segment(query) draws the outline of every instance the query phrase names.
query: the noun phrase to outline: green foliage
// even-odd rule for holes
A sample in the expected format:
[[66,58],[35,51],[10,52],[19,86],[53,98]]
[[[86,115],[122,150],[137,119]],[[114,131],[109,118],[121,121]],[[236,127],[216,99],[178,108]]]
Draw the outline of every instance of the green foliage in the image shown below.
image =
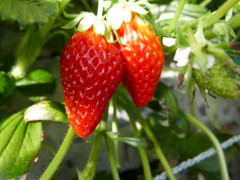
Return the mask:
[[14,80],[13,76],[10,75],[0,71],[0,96],[7,97],[13,93],[15,89],[15,78]]
[[64,105],[60,103],[52,101],[42,101],[40,102],[35,104],[31,106],[27,109],[26,110],[24,114],[24,118],[25,122],[46,121],[54,121],[66,123],[69,123],[68,119],[66,114]]
[[37,101],[45,99],[45,96],[48,95],[52,94],[55,88],[55,82],[54,78],[51,73],[46,70],[42,69],[35,69],[24,76],[24,77],[17,80],[16,83],[17,90],[27,97],[34,101]]
[[40,26],[43,25],[48,22],[49,18],[54,16],[57,12],[58,8],[57,3],[55,0],[24,0],[26,1],[18,0],[0,0],[0,14],[2,19],[5,20],[17,20],[19,24],[21,27],[25,27],[31,24],[36,24]]
[[42,136],[43,135],[41,122],[33,123],[29,124],[24,122],[23,117],[24,110],[23,110],[5,119],[0,122],[0,139],[1,143],[0,150],[0,179],[14,179],[18,177],[27,172],[32,162],[37,155],[41,146]]
[[[110,42],[121,41],[118,35],[105,20],[99,19],[93,22],[91,17],[83,16],[82,12],[87,10],[92,16],[97,8],[97,0],[87,1],[51,0],[0,0],[0,96],[1,112],[6,111],[7,114],[17,111],[11,106],[18,103],[14,96],[19,92],[26,97],[27,103],[39,102],[0,121],[0,179],[15,179],[28,172],[32,162],[40,150],[43,137],[42,123],[46,121],[69,123],[63,103],[48,100],[56,89],[55,78],[50,72],[44,69],[34,69],[30,66],[35,61],[40,62],[46,55],[51,58],[59,57],[60,53],[65,42],[56,35],[64,36],[66,41],[76,29],[71,29],[78,24],[80,30],[85,30],[93,24],[95,31],[99,34],[104,34]],[[144,18],[148,20],[160,40],[165,37],[174,38],[177,42],[171,47],[163,46],[167,58],[165,66],[167,72],[169,64],[174,64],[172,58],[177,49],[191,47],[191,52],[187,55],[188,63],[181,67],[170,67],[179,72],[179,85],[181,92],[191,94],[197,86],[206,99],[205,89],[214,95],[236,100],[239,96],[240,77],[239,72],[240,58],[239,54],[240,28],[240,3],[235,0],[222,1],[211,1],[208,5],[199,4],[206,1],[191,0],[184,4],[183,10],[179,8],[181,1],[173,1],[143,0],[138,3],[143,4],[149,12]],[[77,178],[86,180],[95,179],[96,169],[96,162],[101,146],[101,140],[100,136],[107,137],[107,146],[110,159],[110,165],[113,170],[114,177],[119,177],[116,171],[118,151],[118,143],[125,143],[133,147],[138,148],[145,173],[151,176],[151,172],[148,172],[148,155],[156,157],[161,161],[161,165],[167,170],[168,163],[164,158],[180,162],[193,157],[213,146],[207,137],[191,128],[183,113],[173,90],[160,81],[153,98],[145,110],[151,113],[142,115],[140,110],[135,107],[122,87],[119,88],[120,93],[116,93],[114,111],[126,111],[133,129],[134,135],[127,137],[118,130],[118,124],[116,119],[114,134],[110,129],[107,122],[112,119],[106,112],[102,122],[95,132],[91,154],[84,170],[76,173]],[[214,156],[195,165],[193,169],[201,174],[207,179],[221,179],[218,157]],[[55,156],[55,160],[60,164],[66,153],[74,136],[74,132],[69,129],[70,136],[64,140],[63,147],[59,150],[62,160]],[[226,160],[231,160],[238,149],[234,146],[225,151]],[[215,56],[215,64],[210,68],[206,68],[208,55]],[[106,0],[104,4],[105,12],[118,0],[111,1]],[[222,134],[215,133],[220,141],[226,140],[230,135]],[[8,29],[17,36],[14,37],[7,33]],[[63,13],[63,9],[74,14]],[[112,153],[112,141],[114,145],[114,153]],[[85,21],[85,24],[79,24],[79,21]],[[137,127],[135,123],[139,123],[141,128]],[[231,2],[228,6],[221,5]],[[180,15],[175,15],[179,9]],[[194,67],[194,64],[200,67],[200,69]],[[68,18],[75,18],[71,22]],[[164,155],[160,154],[162,148]]]

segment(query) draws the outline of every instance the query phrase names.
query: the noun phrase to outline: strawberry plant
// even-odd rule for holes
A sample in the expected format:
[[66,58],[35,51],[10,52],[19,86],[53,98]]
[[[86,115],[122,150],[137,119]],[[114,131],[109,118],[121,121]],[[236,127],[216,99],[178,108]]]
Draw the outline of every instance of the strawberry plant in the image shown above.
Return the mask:
[[[232,146],[224,151],[221,143],[233,136],[237,138],[240,131],[224,126],[218,122],[218,100],[229,103],[230,108],[239,101],[240,91],[240,0],[231,0],[215,2],[210,0],[189,1],[121,0],[93,0],[89,1],[51,0],[0,0],[0,179],[67,179],[140,179],[158,179],[160,173],[172,180],[188,178],[178,171],[187,163],[188,171],[202,175],[206,179],[231,179],[227,163],[233,161],[240,147]],[[121,156],[123,145],[134,149],[141,164],[141,170],[134,170],[135,177],[124,173]],[[196,103],[199,99],[198,93],[204,101],[208,111],[213,114],[211,126],[206,126],[196,112]],[[63,161],[70,155],[73,149],[79,153],[74,159],[74,164],[68,163],[71,168],[71,173],[65,173]],[[102,156],[107,157],[110,173],[102,174],[99,170],[103,165],[98,165]],[[211,158],[205,154],[201,162],[195,158],[212,147]],[[174,81],[174,76],[167,80],[163,78],[168,74],[177,74],[178,83],[168,83]],[[122,125],[125,119],[130,133],[123,132]],[[42,162],[44,150],[48,152],[50,159]],[[80,154],[83,147],[90,147],[90,152]],[[60,139],[64,138],[58,149],[54,144]],[[185,108],[179,94],[189,103]],[[68,128],[65,135],[56,132]],[[84,146],[74,146],[81,142]],[[198,164],[190,164],[191,159]],[[41,161],[44,168],[39,167]],[[84,166],[78,165],[80,161]],[[54,128],[47,131],[48,127]]]

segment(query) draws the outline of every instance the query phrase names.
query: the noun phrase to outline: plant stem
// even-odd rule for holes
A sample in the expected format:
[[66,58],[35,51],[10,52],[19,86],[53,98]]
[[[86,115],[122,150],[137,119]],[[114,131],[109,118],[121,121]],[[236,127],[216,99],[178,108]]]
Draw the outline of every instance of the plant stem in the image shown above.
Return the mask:
[[88,11],[90,11],[91,13],[92,9],[89,4],[87,0],[82,0],[82,2],[87,10]]
[[182,112],[186,118],[188,120],[199,128],[204,132],[206,133],[206,134],[212,142],[216,150],[220,164],[220,168],[221,174],[223,180],[229,180],[229,175],[228,175],[226,163],[223,151],[219,142],[213,133],[203,124],[194,117],[187,113],[183,111]]
[[103,2],[105,1],[101,0],[98,0],[98,4],[97,17],[100,18],[102,17],[103,11]]
[[[152,179],[151,169],[150,168],[148,158],[145,150],[140,148],[138,148],[140,156],[142,163],[145,179],[148,180]],[[129,117],[131,125],[133,129],[134,133],[137,137],[140,137],[140,131],[137,129],[134,118],[129,109],[127,108],[125,108],[125,110],[127,113]],[[126,105],[121,106],[123,107]]]
[[208,5],[212,0],[205,0],[201,2],[200,5],[200,6],[204,7]]
[[[118,136],[118,132],[119,132],[117,120],[117,108],[116,99],[114,95],[112,99],[113,111],[113,115],[112,128],[112,132],[116,134],[117,138]],[[113,144],[114,142],[114,149],[115,155],[116,165],[119,169],[120,165],[119,160],[119,145],[118,141],[114,141]]]
[[88,163],[93,162],[95,163],[96,162],[100,151],[102,139],[103,134],[101,133],[103,132],[96,132],[92,148],[91,152],[88,159]]
[[166,172],[169,177],[170,180],[174,180],[176,179],[167,160],[163,153],[159,144],[157,140],[152,132],[150,128],[142,116],[140,112],[136,106],[134,105],[132,101],[131,101],[127,98],[125,98],[126,102],[126,108],[127,108],[131,109],[138,119],[142,126],[149,139],[153,142],[154,146],[154,148],[156,152],[158,158],[162,164]]
[[218,121],[218,112],[217,114],[218,107],[218,100],[216,99],[212,99],[212,113],[213,123],[215,127],[215,128],[219,130],[221,127]]
[[172,20],[167,28],[168,28],[171,33],[174,29],[178,19],[179,19],[181,13],[187,1],[188,0],[180,0],[180,2],[176,12],[175,13],[175,14]]
[[203,27],[205,29],[211,26],[212,25],[227,13],[229,10],[230,9],[236,4],[240,1],[238,0],[230,0],[226,1],[219,9],[218,7],[218,10],[211,14],[208,19],[204,22]]
[[113,155],[111,144],[111,142],[108,136],[107,136],[105,133],[104,138],[106,145],[107,152],[109,160],[110,166],[112,171],[113,179],[116,180],[120,180],[120,179],[117,168]]
[[66,154],[72,142],[75,135],[75,133],[71,126],[70,126],[66,135],[63,142],[62,143],[58,151],[49,165],[40,178],[40,180],[50,180],[60,165]]
[[234,29],[240,26],[240,14],[237,14],[237,15],[231,18],[228,22],[229,26]]

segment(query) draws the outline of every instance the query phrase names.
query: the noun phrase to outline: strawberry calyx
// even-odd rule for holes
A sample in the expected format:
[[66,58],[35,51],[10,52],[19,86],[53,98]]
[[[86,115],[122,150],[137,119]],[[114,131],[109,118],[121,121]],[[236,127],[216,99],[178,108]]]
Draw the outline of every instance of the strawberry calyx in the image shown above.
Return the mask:
[[69,16],[72,17],[76,17],[68,23],[61,28],[66,29],[71,29],[75,27],[76,27],[76,31],[81,32],[87,31],[89,29],[93,26],[93,28],[94,32],[98,35],[105,36],[106,40],[110,43],[114,43],[117,41],[115,40],[114,39],[114,35],[112,29],[112,28],[109,22],[103,19],[105,18],[101,17],[97,17],[95,14],[87,12],[83,12],[78,15]]

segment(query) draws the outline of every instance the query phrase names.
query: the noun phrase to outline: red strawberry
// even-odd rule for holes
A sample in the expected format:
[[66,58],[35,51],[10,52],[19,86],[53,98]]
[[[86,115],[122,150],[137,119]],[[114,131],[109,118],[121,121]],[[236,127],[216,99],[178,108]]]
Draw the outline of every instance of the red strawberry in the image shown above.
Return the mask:
[[132,18],[130,22],[126,23],[124,22],[118,30],[118,33],[125,43],[125,45],[119,45],[121,52],[122,57],[124,60],[124,65],[123,82],[126,87],[130,93],[133,100],[138,107],[142,107],[149,103],[156,89],[163,66],[164,62],[164,56],[160,41],[154,33],[150,26],[148,25],[134,13],[132,13]]
[[106,40],[104,36],[96,35],[96,34],[91,27],[90,29],[84,32],[76,32],[70,39],[66,45],[60,59],[61,79],[64,95],[64,99],[66,106],[66,111],[71,125],[79,137],[84,138],[93,132],[100,121],[106,108],[108,102],[114,93],[122,79],[123,65],[118,48],[113,44],[109,44]]

